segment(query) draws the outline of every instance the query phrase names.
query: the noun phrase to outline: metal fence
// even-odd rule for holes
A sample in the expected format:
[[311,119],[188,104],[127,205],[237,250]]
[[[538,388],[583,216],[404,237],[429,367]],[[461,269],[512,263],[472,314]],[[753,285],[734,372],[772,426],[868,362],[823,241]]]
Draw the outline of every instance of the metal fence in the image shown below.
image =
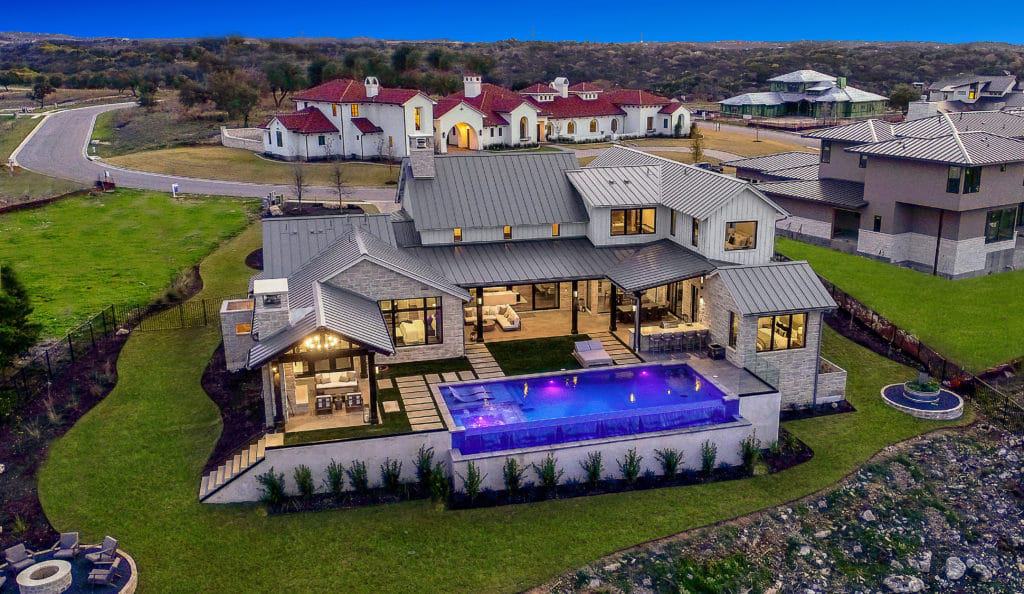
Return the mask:
[[43,348],[37,349],[29,359],[20,363],[16,368],[0,373],[0,425],[14,415],[23,405],[55,384],[78,373],[100,371],[94,367],[101,360],[93,355],[117,344],[119,334],[130,332],[171,330],[202,327],[219,323],[219,309],[222,301],[236,296],[212,299],[196,299],[176,304],[155,304],[146,306],[110,305],[79,326],[70,331],[66,335]]

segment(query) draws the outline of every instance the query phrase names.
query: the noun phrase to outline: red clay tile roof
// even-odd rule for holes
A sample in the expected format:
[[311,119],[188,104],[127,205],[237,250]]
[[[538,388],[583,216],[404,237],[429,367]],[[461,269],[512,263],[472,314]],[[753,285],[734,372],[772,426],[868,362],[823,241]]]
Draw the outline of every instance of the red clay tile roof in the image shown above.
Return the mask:
[[335,79],[305,90],[293,95],[293,100],[304,101],[318,101],[338,103],[376,103],[402,105],[422,92],[414,89],[390,88],[380,87],[378,95],[371,98],[367,97],[365,86],[362,82],[349,79]]
[[556,92],[549,84],[543,83],[536,83],[518,91],[521,94],[548,94]]
[[488,83],[482,83],[480,95],[470,98],[466,98],[463,90],[443,98],[446,100],[461,100],[472,106],[484,114],[484,126],[508,125],[507,121],[500,114],[510,112],[523,103],[534,105],[513,91]]
[[608,101],[601,93],[595,100],[585,100],[576,95],[571,95],[565,98],[557,96],[551,101],[540,102],[530,98],[531,103],[541,109],[542,113],[556,119],[576,117],[589,117],[615,115],[621,115],[625,114],[624,110]]
[[361,132],[364,134],[378,133],[383,132],[382,128],[372,123],[368,118],[363,117],[351,118],[352,124]]
[[267,128],[273,119],[277,119],[286,129],[303,134],[335,133],[339,131],[332,122],[318,109],[314,107],[309,107],[296,112],[275,114],[261,128]]
[[603,93],[611,102],[617,105],[664,105],[672,102],[668,99],[651,93],[647,91],[636,89],[615,89]]
[[568,90],[572,92],[601,92],[606,90],[590,82],[582,82],[569,86]]
[[659,113],[664,114],[671,114],[678,110],[683,104],[677,101],[673,101],[667,104],[659,110]]

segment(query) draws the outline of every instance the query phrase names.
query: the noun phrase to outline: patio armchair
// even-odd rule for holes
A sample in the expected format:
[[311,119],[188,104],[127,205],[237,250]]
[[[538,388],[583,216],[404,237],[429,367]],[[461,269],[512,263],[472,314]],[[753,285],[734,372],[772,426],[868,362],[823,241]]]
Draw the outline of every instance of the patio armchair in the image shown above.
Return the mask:
[[68,560],[75,558],[80,551],[79,532],[68,532],[66,533],[61,533],[58,541],[54,546],[54,551],[53,558]]
[[116,553],[118,542],[114,537],[106,536],[96,552],[88,553],[85,556],[87,560],[94,564],[110,563],[117,558]]
[[117,556],[110,564],[105,567],[92,569],[89,573],[87,579],[88,584],[96,586],[108,586],[114,583],[117,577],[117,574],[120,568],[121,559]]
[[574,348],[573,356],[580,364],[583,368],[612,365],[614,361],[604,349],[602,344],[599,340],[577,341]]
[[34,553],[25,547],[24,543],[19,543],[4,550],[4,557],[9,568],[15,574],[34,564],[35,562],[33,557]]
[[345,399],[346,412],[351,412],[362,411],[364,407],[364,403],[362,395],[360,392],[355,392],[346,394]]

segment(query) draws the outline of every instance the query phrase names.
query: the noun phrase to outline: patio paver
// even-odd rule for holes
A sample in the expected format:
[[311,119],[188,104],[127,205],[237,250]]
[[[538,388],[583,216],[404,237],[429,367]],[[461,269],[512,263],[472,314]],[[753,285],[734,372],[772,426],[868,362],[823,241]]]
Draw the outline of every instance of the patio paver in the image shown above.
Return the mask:
[[378,389],[383,390],[390,389],[394,386],[391,378],[383,378],[378,380],[377,385],[378,385]]
[[440,429],[444,428],[443,424],[439,421],[434,422],[419,424],[412,424],[412,431],[424,431]]
[[407,405],[416,404],[433,403],[433,399],[428,396],[412,396],[408,397],[403,397],[403,402]]
[[442,376],[445,382],[453,382],[460,381],[459,375],[455,372],[446,372],[442,374]]
[[410,413],[412,412],[425,411],[434,411],[435,408],[433,402],[424,402],[422,403],[406,403],[406,411]]
[[435,419],[438,419],[436,412],[432,409],[428,410],[414,411],[407,412],[407,415],[410,420],[410,424],[414,419],[420,419],[428,417]]
[[383,401],[383,409],[385,413],[398,413],[401,409],[400,405],[398,401]]
[[440,375],[436,373],[433,373],[425,375],[425,379],[427,384],[436,384],[442,382]]
[[471,371],[461,371],[456,373],[458,373],[458,377],[462,380],[469,380],[476,379],[476,375]]

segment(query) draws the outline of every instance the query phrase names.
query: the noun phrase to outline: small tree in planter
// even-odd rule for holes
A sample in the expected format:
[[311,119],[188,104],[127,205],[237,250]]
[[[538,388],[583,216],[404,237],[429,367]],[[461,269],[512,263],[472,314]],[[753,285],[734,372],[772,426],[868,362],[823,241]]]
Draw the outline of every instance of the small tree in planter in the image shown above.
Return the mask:
[[343,494],[344,489],[345,471],[342,465],[332,459],[326,468],[326,475],[324,479],[324,487],[326,491],[336,498],[340,498]]
[[580,463],[585,475],[585,482],[589,489],[596,489],[600,482],[603,469],[602,455],[600,451],[588,453],[586,459]]
[[294,469],[293,476],[298,491],[301,498],[307,501],[311,499],[315,493],[315,486],[310,468],[306,465],[302,464]]
[[514,497],[522,489],[526,468],[522,465],[514,458],[507,458],[503,466],[502,472],[504,485],[510,497]]
[[346,472],[351,486],[359,495],[365,495],[369,489],[368,474],[365,462],[356,460],[352,462]]
[[281,504],[286,500],[284,477],[284,473],[275,473],[274,469],[272,466],[268,471],[256,477],[262,492],[260,500],[269,505],[276,506]]
[[557,467],[557,460],[552,453],[548,453],[544,461],[539,466],[533,463],[533,468],[537,476],[541,487],[547,496],[555,495],[555,491],[565,472]]
[[433,465],[434,451],[433,447],[428,447],[424,444],[418,449],[415,463],[417,482],[422,493],[426,493],[430,490],[431,476]]
[[677,475],[682,461],[682,453],[678,450],[670,448],[660,449],[655,451],[655,456],[661,466],[663,473],[664,480],[671,480]]
[[753,474],[755,466],[761,455],[760,442],[756,437],[755,431],[740,441],[742,463],[745,471],[749,474]]
[[430,478],[430,487],[431,499],[437,506],[444,506],[451,491],[451,482],[444,467],[441,463],[437,463],[431,471]]
[[625,482],[630,486],[635,485],[640,475],[643,456],[638,455],[635,448],[630,448],[626,453],[622,461],[618,462],[619,469]]
[[401,474],[402,462],[386,458],[380,467],[381,483],[388,492],[393,494],[397,494],[401,486]]
[[714,469],[717,456],[717,445],[706,439],[701,446],[701,470],[705,478],[710,478],[711,475]]
[[463,482],[463,488],[470,504],[473,504],[480,494],[482,485],[486,475],[482,475],[477,465],[473,462],[468,462],[465,476],[459,475]]

